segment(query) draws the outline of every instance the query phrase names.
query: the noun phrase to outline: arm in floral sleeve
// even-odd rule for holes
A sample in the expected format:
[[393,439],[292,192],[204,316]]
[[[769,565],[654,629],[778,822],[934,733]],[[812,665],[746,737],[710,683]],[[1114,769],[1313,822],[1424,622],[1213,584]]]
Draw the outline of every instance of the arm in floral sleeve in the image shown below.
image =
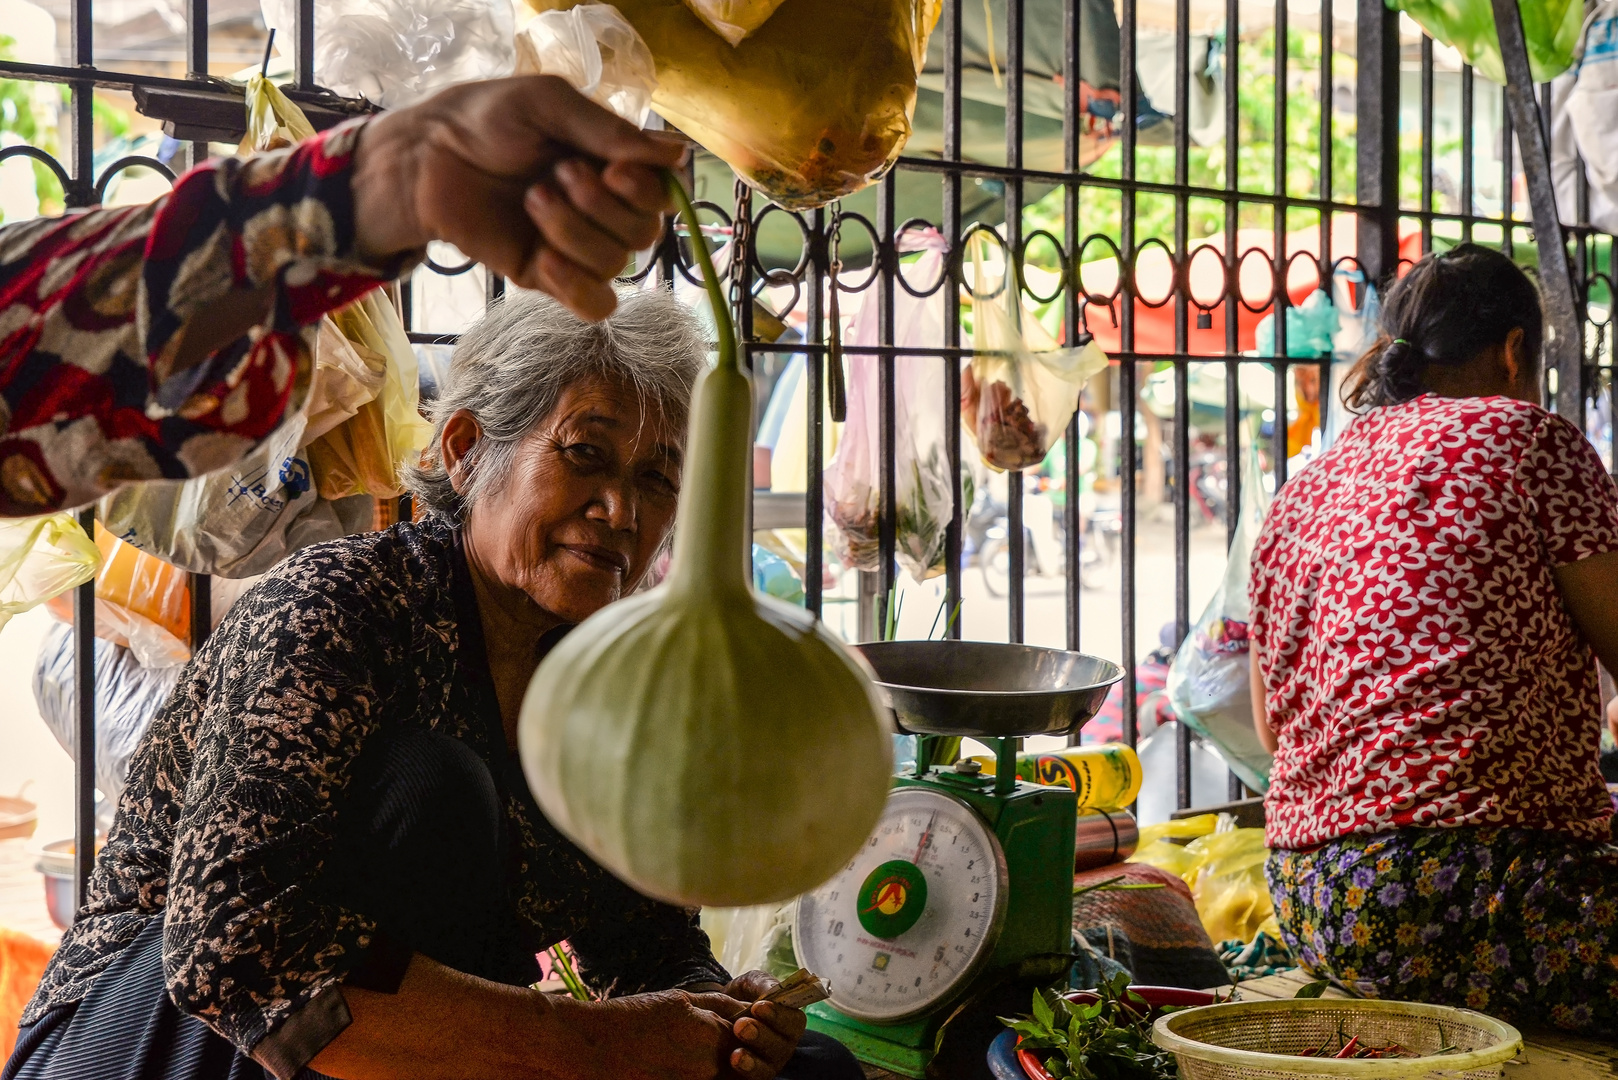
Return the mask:
[[700,927],[696,911],[683,909],[645,898],[613,878],[609,886],[594,902],[599,906],[588,927],[570,936],[569,943],[576,956],[581,976],[596,990],[615,997],[668,989],[727,984],[731,978],[711,954],[709,938]]
[[[0,516],[31,515],[87,503],[129,481],[193,476],[227,466],[275,430],[288,412],[301,406],[311,371],[308,326],[390,278],[405,262],[377,269],[354,259],[354,207],[350,180],[363,119],[342,126],[289,149],[251,158],[212,161],[182,176],[172,192],[146,206],[97,210],[0,227]],[[187,333],[217,314],[221,302],[256,302],[268,312],[250,332],[205,355],[188,356]]]

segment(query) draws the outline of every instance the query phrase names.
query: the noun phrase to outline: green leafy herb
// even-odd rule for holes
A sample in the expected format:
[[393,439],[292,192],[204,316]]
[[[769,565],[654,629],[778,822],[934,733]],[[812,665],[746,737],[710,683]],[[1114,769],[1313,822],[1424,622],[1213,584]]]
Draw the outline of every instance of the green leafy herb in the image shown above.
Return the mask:
[[1294,995],[1294,999],[1305,999],[1320,998],[1330,986],[1329,980],[1317,980],[1309,983],[1300,988]]
[[1128,990],[1128,974],[1120,973],[1096,988],[1097,1001],[1088,1005],[1069,1002],[1051,991],[1038,991],[1033,995],[1031,1016],[1020,1020],[1001,1020],[1020,1036],[1019,1047],[1038,1055],[1048,1073],[1057,1080],[1175,1080],[1178,1074],[1173,1056],[1152,1043],[1150,1013],[1142,999]]

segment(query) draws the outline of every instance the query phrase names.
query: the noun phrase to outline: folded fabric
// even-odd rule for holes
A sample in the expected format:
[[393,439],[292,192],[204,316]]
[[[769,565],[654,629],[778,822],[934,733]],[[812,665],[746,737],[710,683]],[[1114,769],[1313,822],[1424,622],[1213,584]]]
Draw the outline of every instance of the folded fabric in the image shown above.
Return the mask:
[[1124,965],[1138,984],[1204,989],[1230,984],[1230,977],[1204,929],[1188,886],[1175,875],[1149,864],[1127,862],[1074,874],[1074,887],[1093,886],[1117,877],[1120,885],[1162,885],[1151,889],[1108,889],[1085,892],[1073,898],[1074,931],[1104,955]]
[[1249,942],[1234,940],[1220,942],[1218,952],[1233,981],[1240,982],[1278,974],[1297,966],[1285,943],[1261,931]]

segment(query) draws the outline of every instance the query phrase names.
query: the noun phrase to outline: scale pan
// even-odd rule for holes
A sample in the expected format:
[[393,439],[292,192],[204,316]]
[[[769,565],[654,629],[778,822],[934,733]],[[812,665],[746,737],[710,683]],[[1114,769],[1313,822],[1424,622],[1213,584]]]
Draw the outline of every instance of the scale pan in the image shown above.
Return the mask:
[[899,727],[905,733],[950,736],[1007,737],[1068,734],[1075,731],[1102,707],[1110,687],[1124,677],[1121,667],[1109,661],[1078,652],[1013,644],[949,640],[907,640],[854,645],[874,669],[882,695],[892,708]]

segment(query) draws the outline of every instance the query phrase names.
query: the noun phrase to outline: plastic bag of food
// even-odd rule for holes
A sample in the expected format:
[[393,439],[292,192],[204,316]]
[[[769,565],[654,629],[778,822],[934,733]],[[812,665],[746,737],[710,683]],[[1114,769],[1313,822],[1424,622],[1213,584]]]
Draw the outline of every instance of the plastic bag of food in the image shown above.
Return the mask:
[[[513,69],[515,16],[510,0],[324,0],[318,7],[314,47],[315,78],[320,84],[346,96],[360,95],[389,109],[407,105],[447,85],[508,75]],[[266,26],[275,31],[282,55],[290,55],[295,37],[295,0],[260,0]]]
[[[657,63],[653,109],[720,158],[763,194],[790,209],[813,208],[865,187],[892,165],[910,136],[918,74],[925,59],[927,40],[938,18],[942,0],[788,0],[736,46],[702,20],[683,0],[617,0],[616,6],[639,32]],[[576,0],[524,0],[535,11],[572,8]],[[731,8],[753,9],[754,0]]]
[[734,47],[767,22],[784,0],[685,0],[686,5],[706,24]]
[[0,520],[0,629],[14,616],[50,600],[90,580],[100,566],[101,554],[71,513],[57,513],[31,518]]
[[1254,727],[1251,694],[1248,585],[1251,543],[1261,527],[1270,499],[1262,484],[1256,453],[1250,446],[1242,484],[1242,511],[1229,550],[1226,572],[1220,586],[1179,649],[1169,671],[1166,689],[1177,718],[1217,747],[1234,774],[1253,791],[1266,791],[1272,758],[1259,741]]
[[[155,714],[175,689],[182,667],[148,668],[141,665],[131,650],[99,638],[95,647],[95,698],[96,724],[95,757],[96,786],[104,795],[109,809],[115,808],[127,778],[130,759]],[[32,686],[40,716],[69,756],[76,758],[76,685],[74,631],[70,625],[56,624],[47,631],[42,640]]]
[[262,573],[299,548],[368,529],[374,520],[374,501],[364,496],[334,500],[318,498],[313,489],[313,470],[307,454],[298,448],[305,435],[305,422],[300,416],[288,422],[230,469],[182,481],[151,481],[125,487],[100,500],[97,516],[106,529],[139,549],[181,569],[236,579]]
[[[909,356],[895,359],[895,466],[897,511],[896,552],[899,562],[918,582],[944,572],[945,530],[952,516],[952,487],[945,445],[946,417],[943,361],[935,357]],[[837,532],[837,555],[845,566],[873,572],[879,568],[880,454],[880,360],[873,354],[849,351],[847,424],[824,478],[825,505]],[[942,292],[919,299],[900,289],[894,296],[894,344],[922,348],[943,344]],[[920,258],[905,270],[907,279],[923,284],[938,280],[943,267],[943,240],[935,233],[918,241],[925,245]],[[869,293],[853,319],[845,346],[875,346],[879,339],[878,307]]]
[[1092,340],[1077,348],[1061,348],[1037,320],[1024,312],[1014,274],[1003,272],[993,277],[984,264],[986,240],[973,243],[973,358],[961,377],[962,420],[986,464],[1000,470],[1019,470],[1037,467],[1065,430],[1088,378],[1107,367],[1107,357]]
[[[431,435],[431,427],[419,414],[418,362],[396,311],[383,294],[374,291],[349,306],[326,317],[326,321],[373,372],[380,365],[382,372],[379,392],[345,420],[307,444],[306,453],[313,470],[316,488],[323,499],[337,499],[357,495],[396,497],[404,492],[398,477],[398,466],[416,457]],[[322,367],[322,354],[336,347],[331,336],[323,332],[317,344],[317,371]],[[326,366],[340,366],[334,360]]]
[[656,66],[651,53],[635,28],[609,3],[584,3],[564,11],[546,11],[533,18],[517,33],[515,74],[550,74],[564,79],[580,93],[641,128],[650,114],[652,98],[657,85]]
[[[190,624],[189,585],[186,572],[119,539],[96,522],[95,543],[103,559],[95,577],[95,636],[131,650],[142,667],[165,668],[183,664],[190,658]],[[59,595],[47,603],[48,610],[60,621],[71,624],[75,618],[71,595]]]
[[[1263,829],[1234,828],[1228,815],[1206,815],[1141,828],[1140,846],[1128,862],[1148,863],[1181,877],[1191,887],[1201,921],[1213,941],[1252,941],[1261,930],[1279,941],[1279,933],[1264,871],[1268,855]],[[1176,844],[1174,839],[1190,842]]]
[[[1506,80],[1491,0],[1388,0],[1389,7],[1405,12],[1435,40],[1453,47],[1484,77],[1503,86]],[[1518,0],[1533,80],[1537,83],[1548,83],[1571,66],[1584,17],[1584,6],[1581,0]]]
[[314,135],[314,129],[301,110],[284,95],[281,90],[261,74],[254,74],[249,79],[245,93],[248,116],[247,130],[238,149],[241,155],[275,150],[295,144]]

